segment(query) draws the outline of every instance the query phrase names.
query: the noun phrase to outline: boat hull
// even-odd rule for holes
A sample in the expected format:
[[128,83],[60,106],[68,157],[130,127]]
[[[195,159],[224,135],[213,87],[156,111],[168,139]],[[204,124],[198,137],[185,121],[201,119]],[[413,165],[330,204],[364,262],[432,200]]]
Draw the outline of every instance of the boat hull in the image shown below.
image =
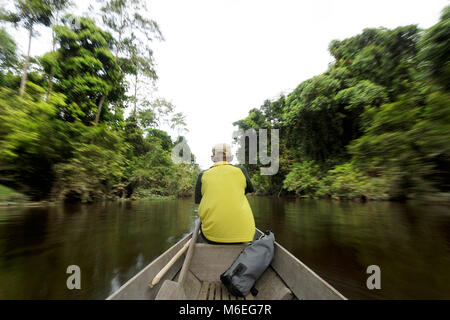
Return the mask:
[[[256,297],[249,295],[245,299],[281,300],[290,299],[321,300],[347,300],[344,296],[279,244],[275,242],[274,258],[270,266],[257,281],[256,286],[259,292]],[[227,270],[246,245],[214,245],[202,243],[196,243],[194,253],[184,286],[187,299],[207,299],[232,300],[237,298],[229,294],[219,280],[220,274]],[[126,299],[143,300],[151,300],[155,299],[164,280],[176,280],[183,263],[185,254],[172,266],[157,285],[152,288],[148,285],[156,275],[184,245],[192,237],[190,233],[166,251],[107,298],[107,300],[122,300]],[[258,229],[256,237],[263,233]]]

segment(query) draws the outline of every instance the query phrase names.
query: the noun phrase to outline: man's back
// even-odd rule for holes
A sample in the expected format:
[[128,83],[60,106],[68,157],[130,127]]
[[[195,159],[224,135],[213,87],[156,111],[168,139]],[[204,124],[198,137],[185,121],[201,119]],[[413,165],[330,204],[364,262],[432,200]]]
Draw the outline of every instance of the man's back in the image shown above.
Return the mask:
[[227,243],[252,241],[255,231],[255,224],[252,212],[246,197],[245,193],[254,191],[245,169],[234,166],[225,162],[217,162],[209,169],[203,172],[199,177],[196,188],[196,203],[200,203],[198,213],[202,221],[202,231],[206,238],[211,241]]

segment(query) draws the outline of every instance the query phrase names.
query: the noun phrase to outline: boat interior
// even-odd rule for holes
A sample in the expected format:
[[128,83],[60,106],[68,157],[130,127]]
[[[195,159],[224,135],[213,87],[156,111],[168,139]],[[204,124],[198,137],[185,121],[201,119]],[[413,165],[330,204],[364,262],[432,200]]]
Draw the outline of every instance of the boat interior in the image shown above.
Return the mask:
[[[191,300],[278,300],[295,299],[295,296],[276,272],[270,266],[257,281],[255,287],[258,291],[256,297],[249,293],[246,297],[236,297],[229,293],[228,289],[220,282],[220,275],[227,270],[245,247],[245,245],[215,245],[200,243],[196,243],[195,249],[191,264],[184,283],[186,298]],[[164,299],[164,295],[161,291],[156,297],[156,299]],[[177,273],[173,280],[177,281],[179,273]]]
[[[119,288],[113,291],[107,300],[124,300],[128,299],[145,300],[162,299],[160,300],[174,299],[172,294],[177,286],[182,288],[183,294],[183,299],[192,300],[287,300],[293,299],[346,300],[346,298],[282,246],[275,242],[274,257],[270,265],[256,282],[255,287],[258,291],[256,296],[249,294],[245,297],[239,298],[230,294],[225,286],[220,282],[220,275],[229,268],[247,244],[229,245],[218,245],[195,242],[190,262],[185,264],[190,266],[182,270],[183,264],[190,252],[184,254],[172,264],[168,263],[180,252],[182,248],[188,246],[192,233],[187,235],[158,257],[132,278]],[[155,285],[153,281],[165,266],[170,266]],[[182,281],[178,281],[181,272],[183,277]],[[262,235],[261,231],[257,230],[257,236]]]

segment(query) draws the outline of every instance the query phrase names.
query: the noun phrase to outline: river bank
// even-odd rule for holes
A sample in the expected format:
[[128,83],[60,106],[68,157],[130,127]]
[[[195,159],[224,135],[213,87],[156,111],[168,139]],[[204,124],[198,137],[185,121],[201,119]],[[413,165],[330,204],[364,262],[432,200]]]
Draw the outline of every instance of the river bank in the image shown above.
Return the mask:
[[128,198],[123,198],[112,195],[109,197],[102,199],[97,199],[90,201],[73,200],[69,201],[61,200],[46,200],[34,201],[24,194],[5,186],[0,185],[0,207],[13,207],[18,206],[29,207],[50,206],[61,205],[67,203],[76,203],[85,204],[107,202],[125,202],[129,201],[152,200],[174,200],[180,198],[184,198],[192,196],[192,194],[178,197],[174,195],[165,195],[153,194],[141,191]]
[[[306,196],[284,195],[279,196],[277,195],[266,195],[250,194],[246,196],[249,198],[267,198],[293,200],[323,200],[333,202],[344,202],[355,203],[376,202],[405,203],[417,203],[427,205],[450,206],[450,195],[444,193],[442,194],[430,195],[426,197],[422,196],[416,198],[402,199],[373,199],[355,198],[351,199],[335,197],[315,198]],[[99,200],[84,203],[80,201],[74,202],[70,202],[68,203],[88,204],[113,202],[131,202],[147,200],[173,200],[189,198],[193,196],[175,197],[177,196],[163,196],[154,194],[143,197],[122,198]],[[46,200],[38,201],[20,200],[22,201],[6,200],[1,199],[0,202],[0,207],[35,207],[56,206],[64,204],[68,202],[60,201],[52,201]]]

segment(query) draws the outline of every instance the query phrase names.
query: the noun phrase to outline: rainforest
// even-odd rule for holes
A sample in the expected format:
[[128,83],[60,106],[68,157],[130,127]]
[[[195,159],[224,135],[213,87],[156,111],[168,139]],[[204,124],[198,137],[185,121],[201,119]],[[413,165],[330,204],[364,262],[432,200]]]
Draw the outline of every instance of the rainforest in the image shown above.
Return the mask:
[[[191,163],[175,163],[170,156],[172,148],[184,139],[183,134],[188,131],[183,113],[169,100],[149,94],[157,81],[151,45],[153,41],[165,41],[156,21],[146,18],[144,1],[102,1],[96,18],[66,14],[71,4],[65,0],[15,0],[14,10],[1,10],[2,27],[0,32],[0,193],[3,201],[56,200],[89,202],[108,199],[129,199],[191,196],[200,169],[192,154]],[[265,101],[261,106],[251,109],[246,117],[234,123],[236,130],[280,129],[279,174],[269,176],[259,175],[259,165],[245,164],[256,187],[256,194],[265,195],[364,200],[386,200],[423,199],[429,201],[448,201],[450,189],[450,51],[450,6],[442,10],[440,20],[428,29],[420,29],[416,24],[393,28],[368,28],[350,38],[331,41],[329,51],[333,58],[325,72],[300,83],[293,91]],[[35,44],[35,26],[44,26],[52,30],[51,50],[41,56],[30,56],[30,46]],[[14,39],[4,26],[19,28],[28,39],[28,52],[21,54]],[[166,128],[178,133],[171,137]]]
[[414,25],[402,26],[394,29],[378,28],[365,29],[362,33],[346,39],[332,41],[329,45],[329,51],[334,58],[325,72],[301,83],[291,92],[276,99],[268,99],[260,107],[251,109],[247,117],[233,123],[242,130],[265,128],[279,128],[280,169],[277,175],[260,175],[258,166],[246,165],[259,194],[270,195],[296,195],[302,197],[368,200],[393,200],[418,199],[429,201],[448,202],[450,198],[450,91],[450,7],[446,7],[442,12],[440,21],[425,31]]

